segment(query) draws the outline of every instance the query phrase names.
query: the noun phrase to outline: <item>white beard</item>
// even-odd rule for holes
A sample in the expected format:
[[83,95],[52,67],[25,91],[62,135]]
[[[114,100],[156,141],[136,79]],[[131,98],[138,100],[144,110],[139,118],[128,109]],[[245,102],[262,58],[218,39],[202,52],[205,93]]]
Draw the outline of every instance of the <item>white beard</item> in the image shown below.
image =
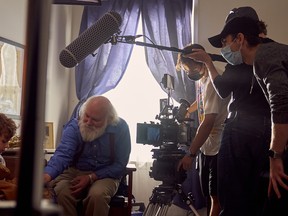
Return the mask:
[[96,128],[92,126],[86,126],[85,123],[84,124],[82,120],[80,120],[79,125],[80,131],[83,141],[88,142],[90,142],[98,138],[103,135],[107,126],[107,123],[100,128]]

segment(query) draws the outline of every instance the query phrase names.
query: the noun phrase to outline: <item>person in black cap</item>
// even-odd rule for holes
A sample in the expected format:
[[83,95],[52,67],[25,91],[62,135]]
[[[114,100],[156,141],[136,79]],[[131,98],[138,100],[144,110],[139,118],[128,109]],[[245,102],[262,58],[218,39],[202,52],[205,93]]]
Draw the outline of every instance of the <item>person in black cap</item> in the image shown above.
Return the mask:
[[[256,12],[252,7],[246,6],[245,7],[241,7],[232,9],[229,13],[225,20],[225,24],[237,17],[248,17],[254,20],[259,21],[258,24],[258,25],[260,32],[260,36],[262,37],[266,37],[267,33],[267,30],[265,22],[259,20],[259,18]],[[221,39],[219,44],[219,37],[217,34],[216,36],[208,38],[208,40],[211,44],[213,46],[217,48],[221,48],[222,46]]]
[[[225,123],[220,149],[218,155],[218,195],[221,207],[221,216],[254,215],[262,215],[267,195],[269,164],[269,160],[266,153],[269,148],[270,133],[271,129],[270,113],[270,109],[262,90],[254,78],[252,66],[243,63],[239,65],[235,65],[227,64],[224,72],[221,76],[215,68],[209,55],[201,50],[195,50],[196,52],[187,56],[199,61],[204,62],[209,70],[209,75],[217,92],[223,98],[232,96],[228,107],[229,113]],[[259,21],[259,17],[254,9],[250,7],[239,7],[230,11],[225,21],[226,25],[235,19],[242,17],[247,17],[259,22],[256,28],[257,34],[263,37],[267,34],[266,24],[262,21]],[[221,39],[219,45],[218,36],[207,39],[214,47],[222,46]],[[253,82],[253,89],[251,86]]]
[[268,154],[270,158],[270,178],[268,191],[272,208],[271,215],[287,215],[288,209],[288,157],[287,153],[288,135],[288,45],[278,43],[268,38],[263,39],[259,37],[258,22],[252,19],[241,17],[232,20],[226,24],[220,34],[214,36],[216,43],[222,43],[221,54],[232,64],[237,65],[242,61],[254,67],[254,73],[269,103],[270,107],[272,123],[272,131],[270,147]]

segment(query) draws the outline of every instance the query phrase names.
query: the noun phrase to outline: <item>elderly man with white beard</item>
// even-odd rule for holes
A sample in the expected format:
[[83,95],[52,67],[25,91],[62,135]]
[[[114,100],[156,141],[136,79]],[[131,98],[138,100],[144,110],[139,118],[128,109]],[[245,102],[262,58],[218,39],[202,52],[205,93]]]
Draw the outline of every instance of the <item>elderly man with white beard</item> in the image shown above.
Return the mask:
[[57,198],[57,202],[62,208],[65,216],[77,216],[77,203],[82,200],[84,215],[89,216],[105,216],[109,214],[109,203],[111,198],[117,191],[121,178],[124,174],[127,163],[128,163],[131,149],[131,143],[129,127],[124,119],[119,117],[114,107],[106,97],[100,96],[91,96],[82,106],[79,113],[79,118],[70,120],[64,127],[61,140],[54,153],[44,170],[44,184],[53,183],[54,188]]

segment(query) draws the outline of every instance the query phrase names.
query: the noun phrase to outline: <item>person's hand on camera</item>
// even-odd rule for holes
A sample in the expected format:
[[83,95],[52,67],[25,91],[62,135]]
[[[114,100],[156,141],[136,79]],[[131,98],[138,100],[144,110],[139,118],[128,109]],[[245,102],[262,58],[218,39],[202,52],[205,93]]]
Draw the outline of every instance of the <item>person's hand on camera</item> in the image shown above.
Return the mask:
[[185,155],[179,162],[177,169],[179,172],[182,167],[184,170],[188,170],[192,168],[193,158],[188,155]]

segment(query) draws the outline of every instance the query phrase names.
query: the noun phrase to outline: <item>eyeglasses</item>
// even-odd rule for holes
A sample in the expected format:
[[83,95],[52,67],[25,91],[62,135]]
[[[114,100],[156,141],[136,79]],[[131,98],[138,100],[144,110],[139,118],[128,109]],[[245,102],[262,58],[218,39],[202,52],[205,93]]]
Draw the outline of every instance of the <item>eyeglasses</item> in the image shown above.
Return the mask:
[[[226,46],[227,44],[227,39],[225,39],[229,36],[228,34],[225,38],[221,38],[221,40],[222,46]],[[232,36],[231,34],[232,40],[231,44],[232,43],[235,42],[237,35],[233,34]]]
[[222,46],[225,46],[227,42],[226,38],[222,38],[221,40]]

